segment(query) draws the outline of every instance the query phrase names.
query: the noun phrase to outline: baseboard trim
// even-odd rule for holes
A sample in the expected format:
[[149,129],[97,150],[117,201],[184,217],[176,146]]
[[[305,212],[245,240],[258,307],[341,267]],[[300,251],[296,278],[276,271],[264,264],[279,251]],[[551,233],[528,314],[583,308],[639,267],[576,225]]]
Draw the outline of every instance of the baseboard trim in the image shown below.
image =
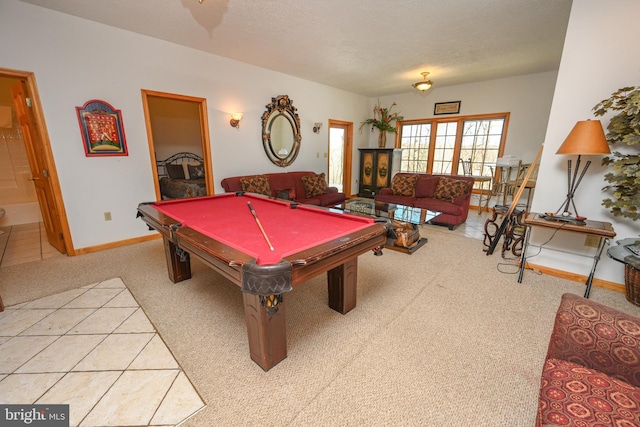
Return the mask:
[[[586,283],[588,276],[569,272],[535,264],[532,264],[527,261],[527,269],[540,271],[541,273],[577,282]],[[601,279],[594,278],[592,282],[592,286],[611,290],[622,293],[626,293],[625,285]]]
[[105,244],[88,247],[77,249],[74,251],[74,255],[80,255],[120,247],[149,241],[161,238],[161,234],[152,234],[154,235],[145,236],[124,240],[109,243]]

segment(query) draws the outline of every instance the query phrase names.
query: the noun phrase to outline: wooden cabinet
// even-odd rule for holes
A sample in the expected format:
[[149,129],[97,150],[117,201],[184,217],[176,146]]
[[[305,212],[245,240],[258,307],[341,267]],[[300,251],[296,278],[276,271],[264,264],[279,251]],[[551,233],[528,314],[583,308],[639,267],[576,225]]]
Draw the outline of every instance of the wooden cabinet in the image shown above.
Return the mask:
[[359,191],[358,195],[361,197],[372,198],[379,193],[381,188],[390,187],[392,178],[400,169],[401,155],[402,149],[370,148],[365,149],[359,149],[360,153],[360,172]]

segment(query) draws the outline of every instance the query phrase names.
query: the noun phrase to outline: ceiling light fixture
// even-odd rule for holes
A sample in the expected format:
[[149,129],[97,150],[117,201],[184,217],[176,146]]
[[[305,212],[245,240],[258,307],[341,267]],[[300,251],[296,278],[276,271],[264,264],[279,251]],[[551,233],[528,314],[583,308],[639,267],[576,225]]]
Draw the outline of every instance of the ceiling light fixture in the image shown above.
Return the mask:
[[422,92],[426,92],[427,91],[431,88],[433,84],[431,80],[427,80],[427,76],[431,73],[427,72],[423,72],[421,73],[422,75],[424,80],[413,84],[412,86]]

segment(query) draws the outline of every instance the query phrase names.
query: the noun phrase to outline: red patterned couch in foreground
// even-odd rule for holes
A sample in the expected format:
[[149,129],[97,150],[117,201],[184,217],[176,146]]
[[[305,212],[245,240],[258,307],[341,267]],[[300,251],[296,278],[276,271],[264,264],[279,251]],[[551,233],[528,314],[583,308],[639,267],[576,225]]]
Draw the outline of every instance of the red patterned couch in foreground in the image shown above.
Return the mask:
[[441,212],[431,223],[445,225],[452,230],[467,220],[472,190],[475,179],[471,176],[419,174],[399,172],[392,178],[391,187],[381,189],[380,193],[374,197],[376,201],[415,207]]
[[295,171],[293,172],[271,173],[257,175],[239,176],[225,178],[220,182],[225,192],[232,192],[247,191],[284,199],[292,200],[300,203],[324,206],[334,206],[345,201],[346,197],[344,193],[339,192],[337,188],[327,186],[324,173],[318,174],[306,171]]
[[542,374],[536,427],[572,426],[577,427],[602,427],[606,426],[625,427],[640,426],[640,319],[617,310],[573,294],[563,294],[556,318]]

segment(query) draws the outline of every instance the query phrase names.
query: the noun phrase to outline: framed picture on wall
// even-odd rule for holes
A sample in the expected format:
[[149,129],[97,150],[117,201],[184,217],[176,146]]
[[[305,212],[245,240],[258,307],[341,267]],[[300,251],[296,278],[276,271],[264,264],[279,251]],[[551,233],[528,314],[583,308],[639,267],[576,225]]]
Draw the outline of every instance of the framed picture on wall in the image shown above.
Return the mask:
[[109,104],[103,101],[97,100],[90,100],[81,107],[76,107],[86,157],[101,156],[128,156],[125,134],[122,123],[121,111],[115,109]]
[[460,113],[461,101],[454,101],[450,102],[435,103],[434,110],[434,115],[452,114],[456,114]]

